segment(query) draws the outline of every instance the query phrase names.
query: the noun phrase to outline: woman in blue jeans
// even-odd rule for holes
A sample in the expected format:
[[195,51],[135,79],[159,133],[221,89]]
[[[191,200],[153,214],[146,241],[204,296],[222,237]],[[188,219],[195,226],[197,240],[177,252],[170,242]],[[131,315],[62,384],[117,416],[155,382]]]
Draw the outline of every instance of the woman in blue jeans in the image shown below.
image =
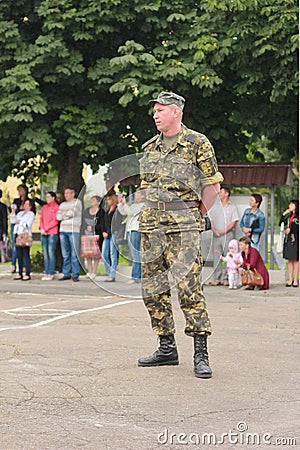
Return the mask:
[[42,208],[41,212],[40,225],[41,238],[44,258],[44,275],[42,278],[43,281],[49,281],[53,280],[55,271],[55,264],[56,260],[55,255],[56,246],[58,239],[58,221],[56,218],[56,216],[59,206],[56,200],[56,194],[50,190],[46,195],[46,204]]
[[[14,230],[16,235],[16,240],[20,236],[25,234],[32,238],[32,227],[35,217],[35,216],[32,210],[33,206],[33,200],[28,199],[23,203],[24,210],[19,211],[16,218],[16,225]],[[19,274],[13,280],[20,280],[27,281],[31,279],[30,273],[31,269],[30,248],[29,239],[26,244],[21,244],[17,246],[17,250],[18,266]]]

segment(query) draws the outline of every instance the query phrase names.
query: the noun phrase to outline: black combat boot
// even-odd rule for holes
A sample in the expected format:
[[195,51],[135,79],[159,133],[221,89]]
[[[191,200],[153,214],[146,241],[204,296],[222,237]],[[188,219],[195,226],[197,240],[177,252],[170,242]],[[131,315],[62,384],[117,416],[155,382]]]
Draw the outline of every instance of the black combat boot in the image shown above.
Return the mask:
[[178,358],[178,354],[175,340],[174,335],[170,335],[166,336],[159,336],[160,341],[160,345],[158,349],[151,355],[148,357],[138,359],[138,366],[147,367],[155,366],[172,365],[178,365],[179,363]]
[[207,334],[203,335],[198,335],[194,336],[194,368],[195,376],[201,378],[212,378],[212,371],[209,365],[207,346]]

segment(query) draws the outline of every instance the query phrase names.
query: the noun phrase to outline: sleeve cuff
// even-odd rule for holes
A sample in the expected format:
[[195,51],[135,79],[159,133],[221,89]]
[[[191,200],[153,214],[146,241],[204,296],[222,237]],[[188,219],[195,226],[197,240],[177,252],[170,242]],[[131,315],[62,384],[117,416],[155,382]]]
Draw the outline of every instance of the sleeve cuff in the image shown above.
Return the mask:
[[213,176],[207,177],[202,180],[202,185],[205,186],[213,184],[220,183],[224,180],[223,176],[220,172],[216,172]]

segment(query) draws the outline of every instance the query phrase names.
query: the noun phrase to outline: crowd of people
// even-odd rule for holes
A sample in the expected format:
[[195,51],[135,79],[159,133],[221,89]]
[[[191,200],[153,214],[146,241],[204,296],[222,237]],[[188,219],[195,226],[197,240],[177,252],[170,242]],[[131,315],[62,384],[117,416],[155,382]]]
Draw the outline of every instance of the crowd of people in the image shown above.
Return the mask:
[[[119,249],[120,243],[127,243],[130,251],[129,259],[132,264],[132,276],[128,283],[139,283],[141,279],[140,244],[140,234],[138,230],[138,216],[142,206],[143,193],[139,189],[135,194],[135,201],[128,203],[125,194],[116,193],[112,188],[103,198],[95,195],[90,198],[90,204],[87,208],[83,209],[82,201],[76,197],[75,189],[65,188],[63,196],[50,190],[46,193],[45,200],[38,199],[32,192],[29,199],[29,192],[26,185],[22,184],[18,186],[19,197],[12,199],[7,195],[7,204],[0,202],[0,251],[4,240],[9,237],[8,226],[10,222],[11,262],[11,270],[15,280],[27,281],[31,279],[31,263],[30,250],[32,242],[32,229],[36,214],[39,214],[39,227],[44,263],[44,272],[41,278],[42,282],[54,280],[56,272],[62,272],[62,276],[57,279],[60,281],[71,280],[75,282],[79,281],[81,265],[88,277],[93,279],[97,276],[99,263],[102,258],[106,274],[105,282],[114,282],[119,258]],[[36,204],[40,205],[41,209],[37,213]],[[0,200],[3,193],[0,189]]]
[[[91,197],[89,206],[83,209],[81,200],[76,197],[74,188],[66,188],[63,196],[52,191],[46,192],[45,201],[29,195],[27,186],[23,184],[18,187],[19,196],[11,202],[9,196],[6,204],[0,201],[0,250],[9,235],[8,227],[10,223],[12,273],[16,274],[14,279],[26,281],[31,278],[31,266],[30,251],[32,228],[36,213],[36,202],[40,207],[40,232],[44,262],[44,272],[41,279],[45,281],[53,280],[57,271],[62,272],[61,281],[68,280],[79,281],[80,265],[84,265],[87,276],[93,280],[97,275],[99,262],[102,258],[105,267],[106,277],[105,282],[115,282],[119,256],[119,243],[127,243],[132,267],[130,284],[141,282],[141,234],[139,230],[139,215],[145,203],[145,195],[142,189],[136,190],[134,201],[128,202],[125,194],[111,190],[102,198],[96,195]],[[230,199],[230,191],[228,187],[221,187],[219,194],[219,204],[211,208],[209,216],[211,221],[212,239],[212,246],[214,250],[213,267],[213,281],[207,283],[212,286],[224,285],[232,289],[238,289],[243,269],[257,270],[262,276],[265,282],[259,289],[269,289],[269,275],[261,254],[260,238],[265,228],[265,218],[260,206],[262,202],[262,195],[255,193],[251,194],[248,205],[240,220],[236,206]],[[299,200],[291,200],[287,209],[282,213],[279,223],[285,226],[283,249],[283,257],[288,261],[287,266],[288,278],[286,287],[298,287],[299,259]],[[238,225],[241,229],[244,235],[239,241],[235,239],[235,230]],[[21,245],[17,242],[21,237],[27,241]],[[253,289],[256,287],[245,285],[243,289]],[[0,200],[3,194],[0,189]]]

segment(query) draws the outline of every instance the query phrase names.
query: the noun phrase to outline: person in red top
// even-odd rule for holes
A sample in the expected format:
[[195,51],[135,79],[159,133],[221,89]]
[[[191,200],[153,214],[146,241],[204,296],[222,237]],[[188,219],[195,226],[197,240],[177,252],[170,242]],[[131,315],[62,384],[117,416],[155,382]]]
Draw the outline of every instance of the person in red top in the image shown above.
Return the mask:
[[50,190],[46,195],[46,204],[42,208],[41,212],[40,225],[40,229],[42,245],[44,257],[44,275],[42,278],[43,281],[48,281],[53,280],[55,271],[55,251],[58,238],[58,221],[56,218],[56,216],[59,206],[56,200],[56,194]]
[[[239,239],[239,246],[243,260],[242,265],[242,269],[247,269],[249,265],[251,270],[255,268],[262,276],[264,281],[264,285],[259,289],[265,290],[269,289],[269,274],[267,269],[259,252],[255,248],[251,247],[251,240],[248,236],[244,236]],[[247,285],[246,284],[245,289],[248,290],[252,290],[256,287]]]

